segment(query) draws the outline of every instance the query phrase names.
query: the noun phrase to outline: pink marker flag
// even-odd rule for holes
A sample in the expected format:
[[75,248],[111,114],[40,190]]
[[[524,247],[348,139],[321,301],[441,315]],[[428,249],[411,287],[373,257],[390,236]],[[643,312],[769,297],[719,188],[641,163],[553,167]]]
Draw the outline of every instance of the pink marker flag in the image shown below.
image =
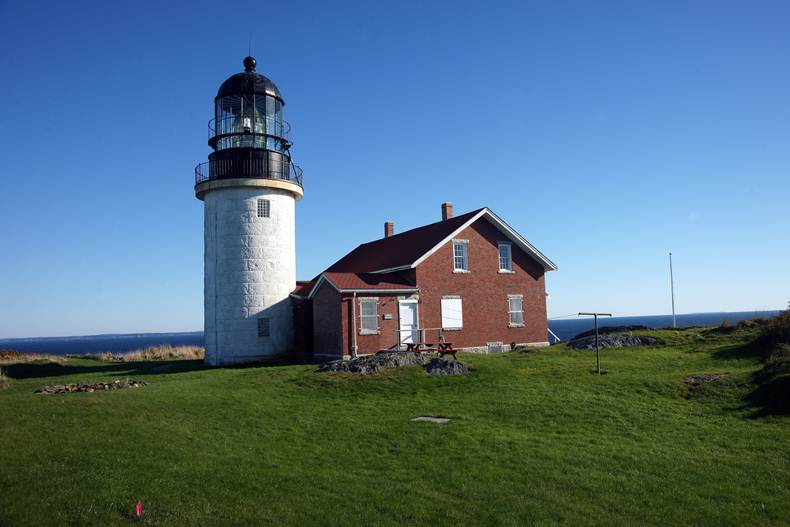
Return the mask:
[[135,513],[137,518],[140,518],[142,513],[142,504],[140,500],[137,501],[135,508]]

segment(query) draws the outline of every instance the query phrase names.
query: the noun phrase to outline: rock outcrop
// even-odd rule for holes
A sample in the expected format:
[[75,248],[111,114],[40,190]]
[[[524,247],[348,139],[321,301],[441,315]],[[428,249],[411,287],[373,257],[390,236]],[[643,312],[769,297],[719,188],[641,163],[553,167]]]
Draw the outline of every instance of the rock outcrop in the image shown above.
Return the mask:
[[[640,336],[618,333],[607,333],[609,334],[599,335],[599,344],[600,348],[618,348],[638,346],[653,345],[658,342],[656,338],[648,336]],[[574,349],[584,349],[595,350],[595,335],[577,339],[568,342],[567,347]]]
[[318,372],[346,372],[358,374],[370,374],[378,372],[383,369],[410,366],[422,366],[430,375],[457,375],[469,372],[469,367],[465,363],[438,358],[429,359],[425,353],[419,353],[403,351],[385,351],[373,355],[355,358],[350,360],[337,360],[323,364],[318,368]]
[[112,382],[106,383],[101,382],[92,384],[75,383],[62,385],[44,385],[34,393],[49,394],[88,392],[122,389],[125,388],[136,388],[145,386],[146,382],[130,380],[123,381],[117,380]]

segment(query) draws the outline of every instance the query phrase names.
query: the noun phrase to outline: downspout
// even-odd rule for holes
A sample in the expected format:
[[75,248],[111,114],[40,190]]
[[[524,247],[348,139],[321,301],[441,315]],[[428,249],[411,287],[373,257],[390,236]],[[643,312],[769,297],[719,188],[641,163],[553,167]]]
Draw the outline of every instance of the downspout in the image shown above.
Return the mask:
[[351,353],[352,357],[356,357],[358,349],[357,342],[356,314],[356,290],[352,294],[352,346]]

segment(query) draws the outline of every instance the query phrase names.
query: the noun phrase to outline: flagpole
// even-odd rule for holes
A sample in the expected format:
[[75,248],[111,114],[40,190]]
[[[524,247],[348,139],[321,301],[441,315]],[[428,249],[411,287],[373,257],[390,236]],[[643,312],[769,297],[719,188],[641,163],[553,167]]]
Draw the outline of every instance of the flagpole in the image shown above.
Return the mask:
[[677,328],[675,309],[674,285],[673,270],[672,257],[672,253],[670,251],[669,256],[670,277],[671,285],[671,290],[672,312],[673,328]]

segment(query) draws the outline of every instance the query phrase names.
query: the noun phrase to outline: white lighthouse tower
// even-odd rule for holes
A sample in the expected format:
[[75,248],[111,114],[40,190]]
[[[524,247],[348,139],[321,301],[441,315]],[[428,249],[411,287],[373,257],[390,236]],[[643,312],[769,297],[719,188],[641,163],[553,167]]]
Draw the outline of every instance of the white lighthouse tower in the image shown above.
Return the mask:
[[209,123],[209,161],[196,166],[195,194],[204,204],[204,302],[205,362],[211,366],[261,360],[292,351],[293,343],[293,313],[289,295],[295,287],[295,203],[303,194],[301,170],[291,162],[288,122],[284,120],[284,101],[273,81],[255,72],[256,62],[252,56],[244,59],[245,71],[229,77],[221,86],[215,98],[215,116]]

